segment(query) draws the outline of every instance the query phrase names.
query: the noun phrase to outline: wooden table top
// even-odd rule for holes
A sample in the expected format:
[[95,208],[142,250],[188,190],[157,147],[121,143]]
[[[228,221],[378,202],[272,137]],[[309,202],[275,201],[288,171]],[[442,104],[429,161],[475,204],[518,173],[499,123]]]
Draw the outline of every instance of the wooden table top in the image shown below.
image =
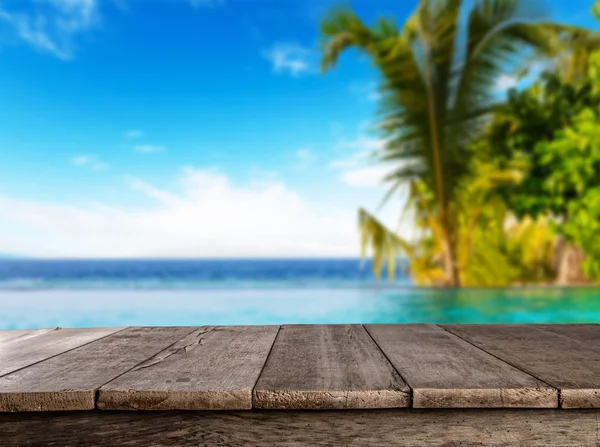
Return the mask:
[[600,325],[454,325],[408,324],[404,325],[304,325],[193,327],[145,327],[0,331],[0,412],[86,410],[246,410],[257,409],[290,410],[320,409],[461,408],[600,408]]

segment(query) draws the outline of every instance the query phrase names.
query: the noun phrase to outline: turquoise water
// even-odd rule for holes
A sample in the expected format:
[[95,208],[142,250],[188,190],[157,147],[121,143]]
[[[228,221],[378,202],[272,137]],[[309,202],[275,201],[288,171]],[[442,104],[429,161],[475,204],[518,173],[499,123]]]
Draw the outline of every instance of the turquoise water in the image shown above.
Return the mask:
[[409,287],[355,287],[338,288],[305,287],[301,288],[242,288],[198,290],[45,290],[0,292],[0,329],[59,327],[87,327],[141,325],[216,325],[316,323],[407,323],[422,322],[447,323],[600,323],[600,289],[550,289],[447,290],[421,289]]
[[453,290],[412,288],[410,279],[400,272],[395,286],[374,279],[369,265],[362,265],[358,259],[218,260],[24,260],[0,260],[0,329],[148,325],[235,325],[313,323],[406,323],[423,322],[446,323],[600,323],[600,289],[541,289]]

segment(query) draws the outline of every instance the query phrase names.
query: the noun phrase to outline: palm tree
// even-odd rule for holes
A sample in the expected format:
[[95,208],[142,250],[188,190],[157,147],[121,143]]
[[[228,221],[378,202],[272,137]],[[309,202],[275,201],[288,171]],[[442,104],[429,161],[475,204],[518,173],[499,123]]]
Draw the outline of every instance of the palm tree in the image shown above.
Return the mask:
[[[465,286],[507,286],[515,284],[550,283],[556,274],[554,269],[556,241],[551,225],[544,216],[537,219],[526,218],[521,221],[514,219],[498,193],[497,186],[520,183],[523,175],[522,167],[517,163],[506,169],[498,170],[492,163],[478,162],[474,175],[463,185],[455,200],[456,219],[457,261],[460,283]],[[363,209],[359,210],[363,259],[370,244],[373,254],[373,270],[379,277],[386,261],[390,278],[395,275],[395,256],[399,250],[408,257],[411,278],[418,285],[435,286],[445,283],[445,273],[442,268],[443,240],[440,222],[435,215],[435,198],[422,182],[411,181],[407,208],[414,212],[415,228],[420,234],[416,240],[409,240],[391,232],[380,221]]]
[[[556,24],[535,22],[521,10],[519,0],[479,0],[466,12],[462,0],[420,0],[417,8],[400,29],[392,20],[381,19],[374,27],[367,27],[351,9],[341,8],[331,10],[321,24],[321,31],[325,38],[323,47],[322,70],[326,71],[334,67],[342,52],[353,47],[367,54],[381,75],[381,129],[387,142],[379,157],[382,162],[392,163],[394,167],[384,180],[391,183],[390,195],[401,185],[417,180],[433,194],[435,220],[439,225],[444,285],[460,286],[460,279],[457,252],[458,211],[454,205],[460,186],[472,171],[472,155],[466,147],[482,126],[482,121],[494,107],[495,93],[494,89],[498,76],[528,48],[537,51],[550,51],[548,40],[549,32],[556,32]],[[378,239],[385,242],[392,239]]]
[[[573,28],[561,33],[557,33],[554,39],[557,53],[565,56],[563,58],[559,58],[556,70],[562,73],[568,81],[573,81],[584,78],[588,75],[590,67],[591,56],[600,49],[600,33],[589,30]],[[600,0],[598,0],[592,8],[592,14],[596,19],[600,20]]]
[[600,47],[600,33],[585,29],[581,29],[574,27],[571,29],[566,29],[551,36],[549,41],[555,61],[553,69],[567,82],[574,82],[587,78],[590,67],[591,57]]

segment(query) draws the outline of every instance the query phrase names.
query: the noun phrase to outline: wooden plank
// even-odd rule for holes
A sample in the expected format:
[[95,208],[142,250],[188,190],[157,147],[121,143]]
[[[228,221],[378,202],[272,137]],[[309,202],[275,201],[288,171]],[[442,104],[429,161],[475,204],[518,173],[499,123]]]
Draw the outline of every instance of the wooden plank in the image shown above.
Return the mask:
[[579,341],[587,343],[594,346],[600,346],[600,325],[596,324],[539,324],[534,327],[547,331],[572,338]]
[[26,337],[14,339],[7,343],[0,343],[0,377],[7,374],[78,347],[114,333],[124,328],[96,328],[94,329],[57,329],[32,337]]
[[276,446],[291,447],[322,447],[339,446],[368,447],[411,446],[443,447],[462,446],[599,447],[600,439],[598,425],[600,410],[527,410],[521,409],[501,410],[430,410],[397,409],[393,410],[315,411],[185,412],[178,411],[158,412],[72,412],[48,414],[36,413],[0,414],[0,443],[3,447],[46,446],[110,447],[124,445],[132,447],[196,447],[200,446],[223,447],[239,446],[248,447]]
[[408,325],[366,325],[365,327],[396,369],[413,390],[413,408],[556,408],[558,404],[558,394],[557,390],[488,354],[455,336],[434,325],[422,324]]
[[402,379],[389,363],[361,325],[291,325],[282,327],[254,391],[254,408],[269,409],[332,409],[355,408],[394,408],[410,406],[409,389]]
[[265,363],[280,326],[238,326],[232,327],[200,328],[179,342],[104,386],[100,389],[97,406],[101,409],[140,410],[177,409],[196,410],[231,410],[252,408],[252,390]]
[[0,379],[0,411],[50,411],[95,409],[95,391],[109,381],[122,374],[189,334],[195,328],[187,327],[160,327],[158,328],[129,328],[115,333],[107,337],[7,375]]
[[532,325],[443,325],[444,328],[501,359],[559,389],[562,408],[600,408],[600,349],[597,344],[584,343],[563,335],[555,334]]
[[45,329],[23,330],[0,330],[0,343],[10,341],[22,340],[58,329],[57,327],[53,329]]

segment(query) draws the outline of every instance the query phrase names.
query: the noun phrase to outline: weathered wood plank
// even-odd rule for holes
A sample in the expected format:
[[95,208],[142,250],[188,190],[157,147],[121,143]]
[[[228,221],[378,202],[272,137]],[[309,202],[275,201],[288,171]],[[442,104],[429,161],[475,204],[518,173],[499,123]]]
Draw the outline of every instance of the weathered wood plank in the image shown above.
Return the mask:
[[600,443],[599,424],[600,410],[525,410],[521,409],[501,410],[427,410],[395,409],[397,410],[313,411],[170,412],[118,412],[96,411],[88,412],[0,414],[0,444],[4,447],[53,445],[63,447],[79,446],[106,447],[125,445],[132,447],[196,447],[200,446],[223,447],[256,447],[260,446],[311,447],[347,446],[356,447],[423,446],[432,447],[516,446],[539,447],[598,447]]
[[332,409],[355,408],[394,408],[410,406],[409,389],[398,374],[388,362],[361,325],[292,325],[282,326],[263,371],[254,390],[254,408],[271,409]]
[[52,329],[44,329],[22,330],[0,330],[0,343],[8,341],[12,341],[21,340],[46,333],[55,330],[59,328],[54,328]]
[[557,334],[569,337],[579,341],[587,343],[595,346],[600,347],[600,325],[596,324],[539,324],[534,326],[534,327]]
[[156,328],[129,328],[115,333],[107,337],[12,373],[0,378],[0,411],[50,411],[95,409],[95,391],[109,381],[122,374],[189,334],[195,328],[187,327],[158,327]]
[[562,408],[600,408],[600,345],[591,343],[586,343],[530,325],[443,325],[444,328],[497,357],[559,389]]
[[558,394],[557,390],[482,351],[470,344],[434,325],[420,324],[408,325],[366,325],[365,327],[393,365],[413,391],[413,408],[556,408],[558,404]]
[[120,377],[103,386],[99,392],[97,405],[99,409],[141,410],[181,409],[190,410],[231,410],[252,408],[252,390],[266,361],[280,326],[238,326],[232,327],[200,328],[179,342]]
[[57,329],[32,337],[26,337],[14,339],[6,343],[0,343],[0,376],[2,376],[25,367],[73,349],[104,337],[123,329],[124,328],[96,328],[92,329]]

